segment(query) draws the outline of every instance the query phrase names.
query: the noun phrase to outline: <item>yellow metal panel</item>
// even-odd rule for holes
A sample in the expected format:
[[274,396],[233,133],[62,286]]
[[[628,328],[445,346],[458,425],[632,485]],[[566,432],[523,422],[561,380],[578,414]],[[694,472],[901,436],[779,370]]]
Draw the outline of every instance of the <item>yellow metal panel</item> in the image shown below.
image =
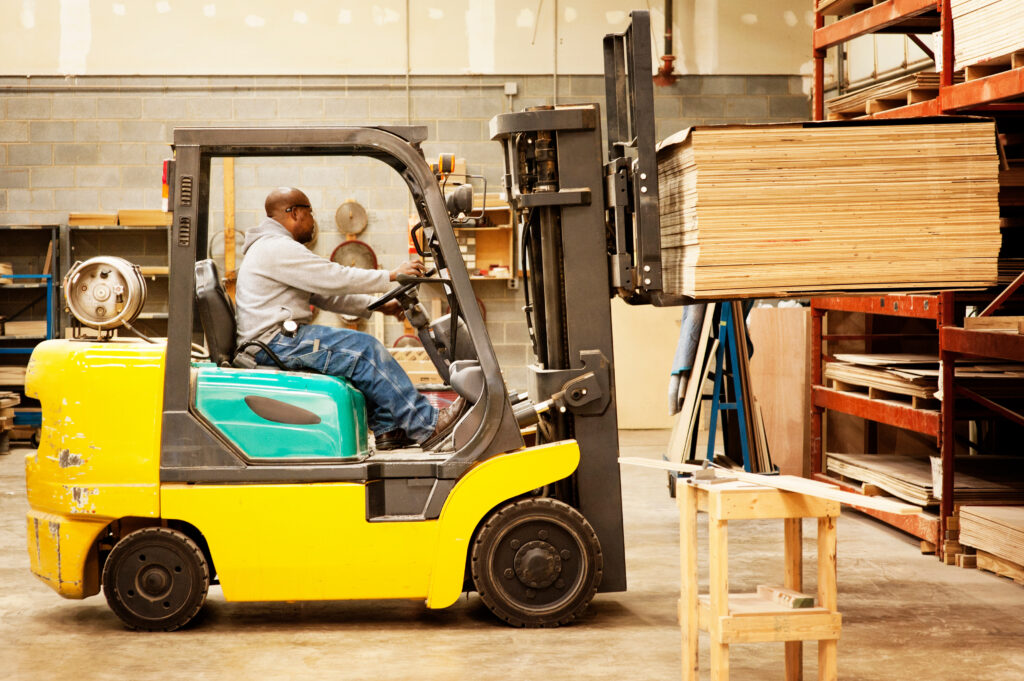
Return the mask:
[[26,394],[41,401],[43,422],[39,449],[25,459],[29,503],[33,509],[63,515],[113,519],[128,516],[158,517],[159,460],[165,345],[129,340],[98,342],[51,340],[37,346],[30,361],[26,377]]
[[425,598],[436,551],[438,521],[366,522],[365,485],[346,483],[247,485],[197,485],[169,484],[162,487],[161,502],[164,518],[184,520],[196,526],[206,537],[227,601],[404,598]]
[[461,593],[469,543],[480,520],[494,507],[506,500],[571,475],[578,465],[580,457],[578,444],[574,441],[564,441],[521,450],[489,459],[468,472],[456,485],[445,504],[439,519],[441,524],[438,540],[438,555],[427,603],[429,608],[444,608],[454,603]]
[[27,517],[27,535],[31,569],[34,574],[65,598],[81,599],[99,592],[98,571],[94,564],[87,572],[86,565],[90,558],[95,561],[95,555],[90,556],[90,551],[97,536],[106,527],[107,521],[84,521],[31,510]]
[[579,449],[574,441],[524,450],[491,459],[471,470],[454,488],[438,520],[367,522],[364,484],[347,483],[256,485],[203,485],[165,484],[161,491],[162,517],[186,521],[200,529],[208,543],[227,601],[404,598],[427,598],[427,607],[440,608],[454,604],[462,590],[467,547],[473,532],[486,513],[501,502],[572,474],[579,460]]

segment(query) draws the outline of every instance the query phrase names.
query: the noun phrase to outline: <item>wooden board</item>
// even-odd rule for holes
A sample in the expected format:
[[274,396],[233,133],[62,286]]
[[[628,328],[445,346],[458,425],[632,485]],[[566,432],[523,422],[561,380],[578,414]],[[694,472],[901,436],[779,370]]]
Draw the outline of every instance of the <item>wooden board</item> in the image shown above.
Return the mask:
[[46,336],[46,320],[41,321],[9,321],[5,322],[0,326],[3,330],[3,337],[24,337],[41,338]]
[[701,397],[707,380],[708,373],[713,363],[718,341],[712,337],[716,303],[709,303],[706,309],[691,376],[687,383],[683,405],[675,420],[669,442],[667,456],[670,461],[681,462],[695,456],[693,448],[696,423],[700,408]]
[[964,320],[964,328],[970,330],[1008,330],[1017,333],[1021,323],[1024,323],[1024,317],[1018,316],[988,316],[986,317],[966,317]]
[[69,213],[68,222],[69,226],[108,226],[117,224],[118,217],[117,213],[99,213],[74,212]]
[[929,123],[909,125],[846,125],[805,127],[801,124],[693,128],[663,142],[658,152],[662,258],[665,291],[699,299],[785,296],[789,294],[992,286],[998,277],[999,229],[999,165],[993,124],[986,122]]
[[117,223],[121,225],[130,226],[168,226],[171,224],[173,217],[171,213],[160,210],[119,210],[117,214]]
[[0,386],[17,386],[24,385],[25,379],[25,368],[14,366],[0,366]]

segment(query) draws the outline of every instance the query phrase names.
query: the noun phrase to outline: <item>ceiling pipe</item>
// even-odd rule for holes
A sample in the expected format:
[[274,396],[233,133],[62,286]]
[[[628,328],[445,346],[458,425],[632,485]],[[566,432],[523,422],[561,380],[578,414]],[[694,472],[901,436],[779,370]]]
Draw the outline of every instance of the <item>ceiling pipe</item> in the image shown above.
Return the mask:
[[656,74],[653,79],[655,85],[665,87],[673,85],[677,81],[678,76],[674,71],[674,62],[676,58],[673,54],[673,39],[672,35],[673,29],[673,0],[665,0],[665,54],[661,58],[663,63]]

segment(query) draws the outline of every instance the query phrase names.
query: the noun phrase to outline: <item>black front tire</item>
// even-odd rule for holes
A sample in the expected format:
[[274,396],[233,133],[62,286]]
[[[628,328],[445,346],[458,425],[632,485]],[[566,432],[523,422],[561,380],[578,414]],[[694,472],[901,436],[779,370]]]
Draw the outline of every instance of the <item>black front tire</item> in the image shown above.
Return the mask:
[[603,575],[603,556],[596,532],[583,515],[571,506],[552,498],[529,498],[507,504],[493,513],[480,528],[473,542],[470,561],[473,583],[483,602],[498,618],[515,627],[557,627],[571,622],[583,613],[596,593]]
[[210,581],[208,564],[199,546],[184,533],[170,528],[152,527],[138,530],[123,537],[112,549],[105,562],[102,577],[103,591],[109,606],[129,629],[148,631],[172,631],[185,626],[198,614],[205,601]]

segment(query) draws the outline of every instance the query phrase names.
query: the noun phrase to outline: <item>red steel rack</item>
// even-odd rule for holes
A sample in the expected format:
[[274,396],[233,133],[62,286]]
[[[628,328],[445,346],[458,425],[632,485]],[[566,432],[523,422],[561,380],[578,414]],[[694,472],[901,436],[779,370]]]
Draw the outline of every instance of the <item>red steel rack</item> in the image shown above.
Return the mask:
[[[935,545],[941,558],[947,536],[947,521],[955,511],[954,482],[954,423],[958,417],[969,418],[978,413],[994,413],[1024,426],[1023,416],[955,383],[953,367],[955,359],[962,356],[1024,361],[1024,335],[962,329],[963,300],[977,295],[946,292],[929,295],[890,295],[812,298],[812,418],[811,465],[812,476],[838,484],[851,491],[859,490],[824,474],[821,436],[824,410],[831,409],[935,437],[942,464],[942,490],[939,515],[897,516],[865,511]],[[816,27],[813,33],[814,67],[813,115],[816,120],[824,119],[824,61],[827,49],[863,35],[874,33],[899,33],[911,35],[941,31],[941,72],[936,97],[864,116],[874,118],[907,118],[967,112],[997,117],[1024,113],[1024,59],[1015,54],[1008,65],[967,67],[964,82],[954,84],[954,33],[950,0],[815,0]],[[834,310],[935,320],[941,369],[940,380],[944,398],[937,412],[875,401],[863,396],[836,391],[822,385],[823,342],[837,337],[822,333],[822,323],[827,312]],[[1004,303],[1024,282],[1023,273],[980,313],[986,317]],[[845,15],[826,25],[824,13]],[[972,402],[981,409],[972,411],[965,407]]]
[[[816,121],[824,119],[824,61],[827,49],[860,36],[875,33],[901,33],[910,35],[942,31],[942,66],[939,91],[936,98],[864,116],[876,118],[917,117],[959,112],[1024,112],[1024,62],[1012,61],[1008,70],[992,73],[990,67],[968,68],[967,81],[953,85],[954,63],[954,30],[949,0],[885,0],[825,25],[825,14],[818,12],[812,42],[814,61],[813,115]],[[830,3],[833,12],[837,5],[855,10],[863,5],[863,1]],[[816,5],[827,4],[817,0]]]

